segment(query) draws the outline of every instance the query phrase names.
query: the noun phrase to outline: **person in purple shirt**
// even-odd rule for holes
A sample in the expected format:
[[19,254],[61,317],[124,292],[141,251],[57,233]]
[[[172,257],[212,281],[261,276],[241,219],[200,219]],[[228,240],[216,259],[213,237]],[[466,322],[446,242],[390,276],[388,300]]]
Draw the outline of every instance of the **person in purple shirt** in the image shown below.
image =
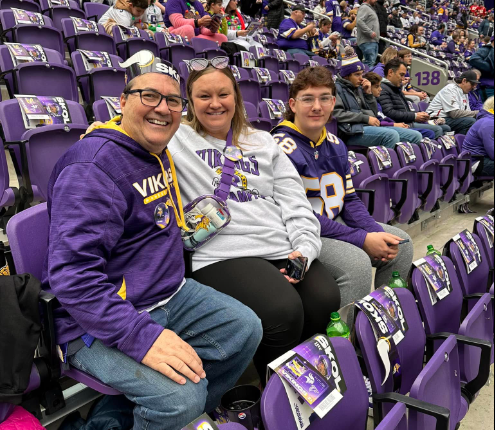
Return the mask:
[[339,1],[337,0],[327,0],[326,3],[326,11],[328,15],[332,21],[332,32],[338,31],[336,32],[342,33],[342,13]]
[[475,123],[469,130],[463,142],[463,150],[468,150],[472,155],[483,156],[483,166],[481,170],[481,175],[486,176],[494,176],[494,98],[493,96],[487,99],[477,117],[477,121]]
[[349,13],[349,17],[343,20],[342,25],[342,37],[350,42],[356,42],[356,38],[352,36],[352,33],[356,26],[356,23],[357,9],[352,9]]
[[341,306],[347,305],[369,294],[372,277],[372,267],[376,267],[375,285],[387,284],[393,271],[408,273],[412,261],[413,253],[412,241],[398,247],[399,240],[411,238],[399,228],[378,223],[371,217],[362,201],[358,197],[354,188],[347,147],[339,138],[326,130],[325,126],[328,122],[334,109],[336,89],[330,71],[323,67],[319,66],[305,69],[298,74],[290,89],[289,106],[285,114],[285,119],[273,129],[271,133],[292,162],[302,179],[309,199],[321,226],[322,251],[319,258],[323,264],[332,274],[340,288],[341,296]]
[[445,24],[441,23],[438,27],[438,29],[434,31],[431,35],[430,41],[432,45],[437,46],[441,46],[444,42]]
[[217,407],[223,394],[234,385],[252,359],[262,337],[261,321],[251,310],[232,298],[186,277],[181,234],[185,219],[173,161],[167,146],[179,127],[186,102],[180,95],[179,74],[170,63],[163,63],[148,51],[140,51],[123,63],[128,81],[120,98],[122,114],[107,124],[98,126],[72,147],[59,159],[49,180],[47,204],[50,229],[42,280],[43,289],[52,292],[61,304],[56,316],[56,338],[64,367],[71,366],[91,375],[125,395],[134,403],[134,428],[153,430],[180,430],[205,411],[210,412]]
[[464,50],[464,55],[465,61],[469,61],[469,60],[476,50],[476,41],[474,40],[470,40],[468,43],[468,44],[465,51]]
[[452,35],[452,40],[450,40],[447,44],[446,52],[455,55],[460,55],[460,46],[459,48],[460,35],[458,31],[454,31]]
[[315,54],[310,49],[310,45],[309,43],[312,37],[317,37],[316,34],[315,26],[312,22],[305,27],[301,24],[305,17],[305,9],[303,5],[298,5],[292,8],[292,12],[290,18],[283,20],[279,28],[279,33],[277,38],[277,42],[280,48],[292,54],[295,53],[303,53],[309,56],[314,56]]

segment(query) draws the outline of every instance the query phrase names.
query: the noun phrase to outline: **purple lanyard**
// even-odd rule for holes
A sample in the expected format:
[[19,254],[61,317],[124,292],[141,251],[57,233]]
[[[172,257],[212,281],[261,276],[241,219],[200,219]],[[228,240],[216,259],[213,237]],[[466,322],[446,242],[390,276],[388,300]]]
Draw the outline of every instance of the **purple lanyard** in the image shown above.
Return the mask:
[[[227,202],[229,196],[232,183],[235,172],[235,165],[234,161],[226,156],[224,150],[224,162],[219,186],[214,190],[214,194],[218,197]],[[232,129],[230,129],[227,136],[226,146],[225,148],[233,147],[232,139],[233,133]]]

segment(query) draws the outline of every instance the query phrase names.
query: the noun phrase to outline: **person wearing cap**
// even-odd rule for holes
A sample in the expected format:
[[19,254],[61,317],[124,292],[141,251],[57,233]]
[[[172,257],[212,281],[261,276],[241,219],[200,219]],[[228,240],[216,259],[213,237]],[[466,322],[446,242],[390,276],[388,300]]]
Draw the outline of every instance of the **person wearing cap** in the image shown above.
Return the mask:
[[455,78],[454,83],[449,84],[439,91],[429,105],[426,112],[433,118],[445,118],[446,123],[454,132],[466,135],[471,126],[476,122],[476,117],[479,111],[472,111],[470,107],[468,93],[474,89],[479,83],[476,73],[472,69],[464,72],[457,78]]
[[370,69],[375,65],[378,54],[378,50],[380,37],[380,27],[378,17],[373,7],[377,0],[364,0],[357,14],[357,44],[363,55],[363,63],[367,65]]
[[205,11],[202,4],[197,0],[192,1],[176,0],[168,0],[164,17],[164,23],[169,29],[170,33],[178,35],[191,41],[192,37],[198,37],[208,39],[217,42],[220,46],[222,42],[227,42],[227,38],[224,34],[218,33],[220,22],[215,20]]
[[367,147],[380,145],[392,148],[399,142],[406,141],[416,144],[422,140],[421,132],[410,130],[407,126],[396,127],[382,126],[376,114],[378,112],[377,101],[372,92],[371,84],[368,80],[363,78],[364,66],[355,54],[351,53],[346,46],[346,56],[342,62],[341,70],[336,81],[337,94],[335,107],[333,114],[338,123],[339,135],[347,145],[358,145]]
[[310,43],[311,38],[316,36],[316,31],[314,23],[309,23],[306,27],[301,24],[305,17],[305,7],[301,5],[297,5],[292,8],[292,11],[290,17],[283,20],[279,28],[279,33],[277,37],[277,41],[279,48],[292,54],[295,53],[303,53],[309,56],[314,56],[315,54],[311,51],[309,41]]
[[397,29],[401,29],[404,27],[403,26],[399,13],[399,9],[395,7],[392,10],[391,16],[390,14],[389,17],[389,24],[393,26],[393,27]]
[[[70,148],[57,162],[49,182],[47,204],[50,227],[47,253],[42,276],[42,287],[57,296],[62,308],[56,316],[56,338],[64,363],[91,375],[125,395],[134,403],[134,429],[180,430],[205,411],[210,412],[219,404],[221,395],[234,385],[251,360],[261,340],[262,330],[260,320],[251,310],[232,298],[185,277],[181,229],[185,224],[180,191],[173,162],[167,146],[179,127],[186,100],[180,97],[179,75],[173,66],[154,57],[150,51],[141,51],[120,65],[126,69],[127,83],[120,98],[122,115],[95,129]],[[79,216],[72,216],[75,207]]]
[[484,85],[493,88],[493,82],[495,70],[494,51],[494,37],[492,36],[489,43],[486,44],[477,50],[470,58],[468,62],[474,68],[478,69],[481,73],[481,80]]
[[463,144],[463,150],[466,150],[470,152],[472,156],[479,156],[483,157],[483,163],[480,169],[480,175],[494,177],[494,97],[492,96],[486,100],[481,111],[478,114],[476,123],[471,128],[465,138]]

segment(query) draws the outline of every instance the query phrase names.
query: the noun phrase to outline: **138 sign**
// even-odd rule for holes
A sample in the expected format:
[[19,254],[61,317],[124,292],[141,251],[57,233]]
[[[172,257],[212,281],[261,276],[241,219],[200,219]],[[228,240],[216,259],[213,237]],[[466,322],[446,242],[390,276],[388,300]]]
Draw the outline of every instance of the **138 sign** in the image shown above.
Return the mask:
[[440,71],[434,71],[430,73],[429,71],[423,71],[415,74],[415,76],[417,79],[417,84],[418,86],[439,85],[440,83],[440,77],[441,79]]

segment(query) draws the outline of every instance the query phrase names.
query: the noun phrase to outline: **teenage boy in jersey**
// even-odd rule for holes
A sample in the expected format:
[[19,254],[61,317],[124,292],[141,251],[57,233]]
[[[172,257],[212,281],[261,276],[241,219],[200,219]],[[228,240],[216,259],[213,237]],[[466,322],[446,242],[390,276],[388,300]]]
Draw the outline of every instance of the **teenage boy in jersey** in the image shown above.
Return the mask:
[[310,47],[311,37],[316,35],[315,25],[312,22],[305,27],[301,24],[305,17],[305,8],[301,5],[297,5],[292,8],[292,12],[290,18],[284,19],[280,25],[277,40],[280,49],[284,50],[292,54],[297,53],[303,53],[309,56],[315,56]]
[[290,89],[289,108],[286,113],[285,120],[273,129],[271,133],[278,144],[290,158],[301,176],[309,200],[320,223],[323,248],[319,258],[332,273],[341,290],[341,306],[344,306],[369,294],[372,280],[372,266],[377,268],[375,285],[387,284],[393,271],[397,270],[405,276],[408,272],[413,259],[413,247],[411,242],[398,246],[399,241],[410,237],[405,232],[397,228],[377,223],[369,214],[354,190],[346,146],[340,139],[326,131],[325,125],[329,120],[335,105],[335,86],[330,72],[323,67],[312,67],[305,69],[298,74]]
[[[56,164],[49,183],[47,200],[50,225],[48,251],[43,270],[43,288],[55,294],[64,309],[56,317],[57,342],[70,365],[92,375],[125,395],[134,403],[134,429],[163,430],[179,430],[205,411],[210,412],[217,406],[223,393],[234,385],[249,363],[261,339],[262,331],[260,321],[251,310],[232,298],[184,277],[185,271],[180,227],[185,223],[173,162],[166,147],[179,126],[185,101],[180,97],[179,76],[173,65],[162,63],[149,51],[141,51],[123,63],[128,81],[120,100],[122,115],[93,131],[69,149]],[[75,207],[79,216],[72,216]]]

